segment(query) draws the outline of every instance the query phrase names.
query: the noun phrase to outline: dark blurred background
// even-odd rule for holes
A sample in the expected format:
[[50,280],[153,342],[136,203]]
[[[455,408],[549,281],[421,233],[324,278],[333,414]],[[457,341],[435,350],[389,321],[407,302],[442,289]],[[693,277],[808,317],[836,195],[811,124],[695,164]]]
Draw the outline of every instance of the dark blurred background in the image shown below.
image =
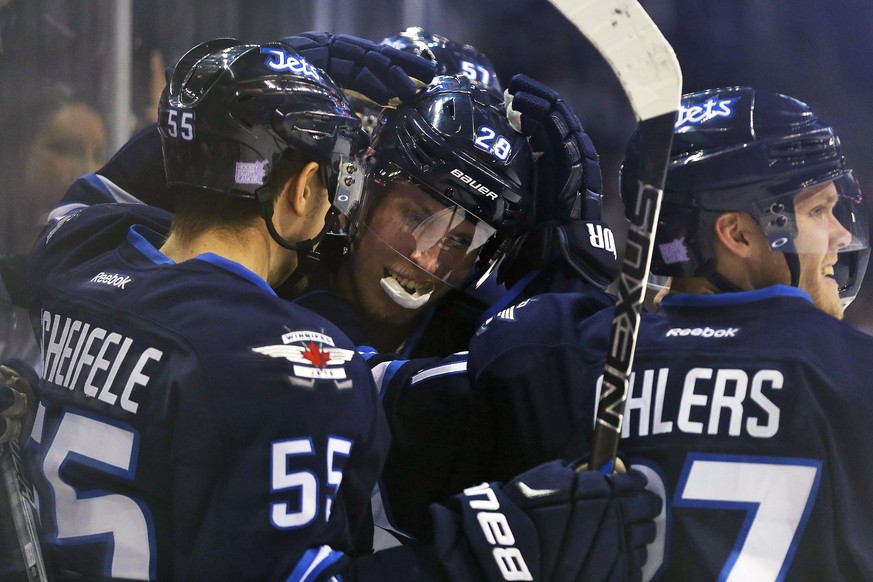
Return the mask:
[[[222,35],[256,43],[307,30],[343,32],[379,41],[413,24],[475,46],[489,56],[505,84],[513,73],[524,73],[553,86],[575,107],[601,154],[608,205],[607,217],[620,236],[624,229],[616,176],[624,146],[636,123],[616,79],[590,45],[544,0],[187,0],[0,0],[0,162],[0,172],[15,172],[26,162],[19,161],[50,108],[41,102],[46,93],[84,100],[104,121],[105,143],[98,153],[101,161],[125,141],[132,131],[153,119],[162,68],[198,42]],[[849,164],[856,169],[869,201],[873,199],[873,144],[866,138],[873,121],[873,3],[866,0],[644,0],[641,2],[674,47],[684,73],[684,92],[740,84],[791,95],[809,103],[821,117],[838,128]],[[33,194],[20,185],[21,178],[3,175],[0,197],[0,254],[21,237],[15,234]],[[873,332],[873,284],[868,283],[846,314],[851,323]],[[58,147],[72,157],[76,139],[70,137]],[[72,125],[80,130],[89,125],[79,120]]]

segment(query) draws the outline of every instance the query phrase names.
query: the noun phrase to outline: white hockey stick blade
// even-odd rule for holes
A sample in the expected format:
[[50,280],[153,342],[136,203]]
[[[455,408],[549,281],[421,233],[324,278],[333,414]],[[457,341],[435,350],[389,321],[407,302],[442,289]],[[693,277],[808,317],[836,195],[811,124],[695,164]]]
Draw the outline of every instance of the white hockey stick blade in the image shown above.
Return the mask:
[[638,119],[645,120],[676,111],[681,97],[682,77],[680,66],[672,48],[650,17],[636,0],[549,0],[553,5],[588,39],[610,66],[613,72],[619,80]]
[[618,291],[592,445],[590,467],[605,472],[612,471],[619,442],[630,373],[632,368],[646,281],[649,273],[665,178],[670,155],[675,117],[681,100],[682,82],[681,70],[673,49],[640,4],[634,0],[549,0],[588,39],[609,65],[620,82],[638,119],[642,150],[636,207],[628,209],[631,221],[622,260],[618,284]]

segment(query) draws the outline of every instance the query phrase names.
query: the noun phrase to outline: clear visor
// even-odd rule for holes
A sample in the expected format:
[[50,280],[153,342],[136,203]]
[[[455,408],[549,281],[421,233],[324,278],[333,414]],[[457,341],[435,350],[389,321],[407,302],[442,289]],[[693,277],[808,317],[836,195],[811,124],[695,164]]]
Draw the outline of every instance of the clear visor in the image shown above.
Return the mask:
[[773,250],[803,254],[829,254],[850,252],[869,248],[869,236],[867,211],[862,199],[858,183],[853,173],[850,171],[832,181],[813,186],[796,193],[763,200],[755,205],[755,213]]
[[428,193],[404,178],[385,182],[375,179],[368,187],[367,202],[363,217],[357,221],[356,241],[361,241],[358,246],[380,254],[384,268],[382,286],[400,304],[415,309],[426,303],[433,291],[442,286],[460,287],[471,273],[484,246],[496,233],[495,229],[474,215],[442,195]]
[[794,194],[761,202],[755,211],[773,250],[796,255],[798,268],[798,286],[814,295],[822,278],[834,280],[844,309],[852,301],[859,291],[866,270],[869,253],[868,213],[862,198],[857,178],[849,171],[831,181],[812,186]]

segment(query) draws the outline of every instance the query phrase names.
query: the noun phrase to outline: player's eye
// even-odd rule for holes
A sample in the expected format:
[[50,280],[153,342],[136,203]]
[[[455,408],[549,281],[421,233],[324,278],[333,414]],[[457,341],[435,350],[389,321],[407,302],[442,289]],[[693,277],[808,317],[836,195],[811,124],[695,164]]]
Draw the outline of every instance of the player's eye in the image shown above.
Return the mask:
[[471,240],[467,237],[459,235],[449,235],[442,240],[442,246],[443,250],[457,250],[466,248],[470,246]]
[[823,205],[819,205],[810,210],[809,215],[814,218],[819,218],[826,214],[828,211],[827,207]]

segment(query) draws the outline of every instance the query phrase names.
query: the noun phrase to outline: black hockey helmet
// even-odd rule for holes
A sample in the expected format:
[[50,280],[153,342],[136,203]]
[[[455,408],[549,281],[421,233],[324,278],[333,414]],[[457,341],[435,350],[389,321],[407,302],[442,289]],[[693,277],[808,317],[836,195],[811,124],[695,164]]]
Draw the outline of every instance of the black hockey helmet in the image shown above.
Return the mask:
[[[814,186],[833,182],[839,194],[839,202],[833,213],[852,236],[852,243],[839,251],[836,275],[845,305],[857,294],[869,256],[869,240],[866,211],[858,184],[852,171],[846,167],[839,140],[830,126],[818,119],[806,103],[784,95],[759,91],[746,87],[728,87],[683,95],[676,124],[652,262],[652,273],[661,276],[712,276],[715,269],[709,246],[701,239],[708,235],[700,230],[701,212],[743,211],[751,214],[759,223],[773,250],[785,253],[795,286],[798,274],[795,243],[797,230],[793,199],[800,192]],[[640,142],[636,133],[631,139],[621,171],[621,190],[626,209],[632,209],[636,202],[640,155]]]
[[388,45],[400,50],[412,53],[437,63],[437,75],[464,75],[476,82],[480,83],[494,91],[497,95],[502,95],[502,90],[495,67],[486,55],[471,45],[458,43],[446,37],[429,32],[420,27],[409,27],[405,30],[382,40],[380,44]]
[[[500,84],[495,67],[486,55],[471,45],[458,43],[443,36],[431,33],[420,27],[412,26],[397,34],[384,38],[380,43],[421,57],[436,63],[436,75],[463,75],[493,91],[502,99],[503,90]],[[376,122],[382,108],[365,99],[351,95],[352,106],[360,115],[364,129],[370,134],[374,131]]]
[[246,44],[234,39],[216,39],[197,46],[184,55],[177,64],[159,105],[159,123],[168,185],[257,200],[273,238],[288,248],[307,250],[325,233],[312,240],[294,244],[279,237],[272,224],[272,195],[270,189],[272,172],[284,151],[291,148],[319,163],[334,209],[345,214],[360,199],[365,178],[358,157],[367,146],[368,140],[343,93],[327,75],[310,64],[289,47],[279,42],[258,45]]
[[[532,154],[526,138],[509,126],[502,101],[493,93],[462,75],[436,77],[425,91],[419,94],[414,103],[386,109],[379,119],[369,155],[374,177],[368,188],[362,211],[353,223],[356,228],[368,228],[369,211],[376,207],[395,182],[409,182],[451,214],[452,218],[423,217],[423,223],[451,229],[461,218],[475,225],[475,232],[469,236],[465,247],[468,254],[475,252],[477,259],[473,274],[484,272],[498,259],[509,238],[530,220],[533,199],[531,180],[533,168]],[[443,281],[456,284],[448,277],[455,274],[438,274]],[[434,237],[432,232],[427,238],[432,244]]]

